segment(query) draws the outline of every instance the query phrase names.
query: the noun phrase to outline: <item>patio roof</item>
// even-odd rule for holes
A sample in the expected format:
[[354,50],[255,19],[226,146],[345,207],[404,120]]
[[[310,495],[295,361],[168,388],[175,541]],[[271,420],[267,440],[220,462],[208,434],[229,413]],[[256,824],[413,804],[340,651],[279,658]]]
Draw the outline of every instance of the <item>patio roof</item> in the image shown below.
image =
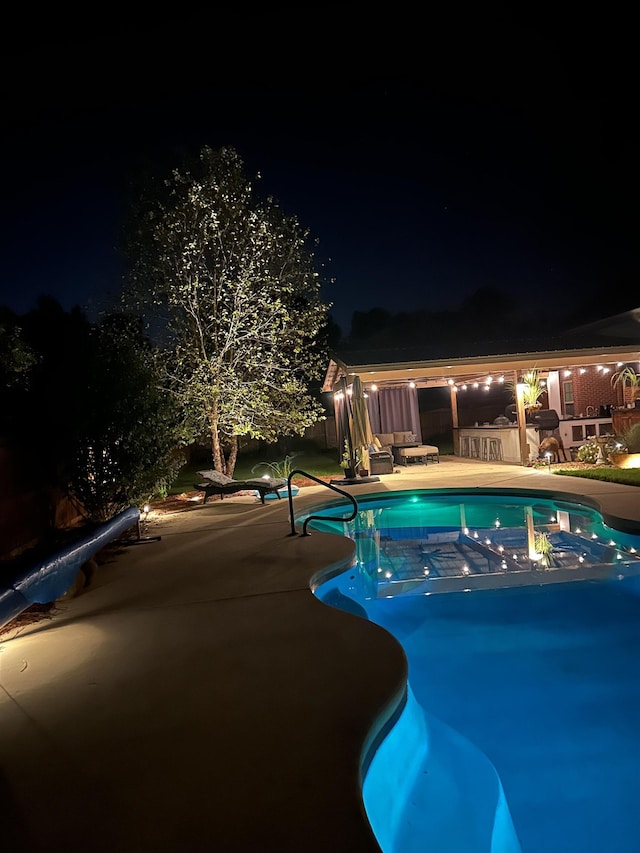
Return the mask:
[[584,326],[568,330],[560,336],[530,339],[471,340],[467,338],[434,343],[427,341],[418,345],[381,349],[373,347],[363,348],[346,344],[334,353],[327,368],[322,390],[326,392],[337,390],[336,385],[341,375],[358,374],[364,382],[391,384],[413,380],[417,387],[441,387],[451,384],[450,380],[471,380],[482,375],[528,370],[535,366],[540,372],[580,366],[640,361],[640,308]]

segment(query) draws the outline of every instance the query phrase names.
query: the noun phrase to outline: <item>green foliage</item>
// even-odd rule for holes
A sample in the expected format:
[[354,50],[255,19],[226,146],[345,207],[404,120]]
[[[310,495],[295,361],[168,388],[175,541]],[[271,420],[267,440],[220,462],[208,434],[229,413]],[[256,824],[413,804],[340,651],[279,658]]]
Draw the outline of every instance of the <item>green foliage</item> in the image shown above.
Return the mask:
[[39,483],[71,492],[79,499],[91,519],[103,522],[130,505],[138,505],[166,490],[182,460],[176,455],[178,414],[174,400],[160,388],[158,356],[142,333],[141,326],[122,316],[107,317],[100,325],[91,325],[80,311],[65,312],[55,300],[41,299],[36,309],[20,319],[25,343],[35,355],[28,373],[28,382],[3,392],[0,409],[6,414],[6,428],[14,445],[35,455]]
[[281,461],[268,462],[264,461],[258,463],[251,468],[252,474],[257,474],[261,475],[267,472],[271,477],[287,479],[294,468],[294,462],[295,458],[298,454],[288,455]]
[[165,494],[183,460],[175,451],[178,443],[177,423],[178,413],[175,402],[159,385],[158,357],[132,322],[122,317],[110,317],[92,333],[94,346],[91,374],[85,394],[87,412],[77,436],[76,453],[69,467],[67,482],[68,488],[79,497],[92,518],[99,520],[107,519],[130,505],[141,505],[152,498]]
[[320,379],[327,359],[324,341],[329,306],[320,301],[320,281],[309,246],[309,235],[270,198],[259,199],[243,172],[243,163],[235,150],[203,148],[198,157],[172,172],[162,184],[150,184],[140,196],[129,241],[131,274],[125,293],[126,304],[149,315],[153,310],[166,344],[165,383],[181,405],[186,433],[194,438],[206,431],[211,437],[214,467],[232,475],[240,435],[272,442],[282,435],[303,434],[306,428],[325,416],[323,407],[308,391],[309,383]]
[[593,464],[595,463],[598,457],[598,447],[593,443],[588,443],[581,446],[578,450],[576,455],[577,461]]
[[633,423],[630,427],[622,436],[622,441],[628,453],[640,453],[640,423]]
[[614,388],[620,385],[623,389],[628,388],[635,392],[635,391],[640,385],[640,376],[631,365],[624,365],[621,369],[614,373],[611,378],[611,383]]
[[[323,451],[309,447],[295,454],[295,468],[302,470],[318,478],[339,476],[341,472],[337,462],[335,448]],[[198,481],[197,473],[202,467],[202,461],[192,461],[181,468],[176,477],[169,487],[169,494],[178,494],[192,490],[194,483]],[[238,456],[238,461],[234,475],[238,479],[247,479],[255,475],[257,466],[261,464],[254,453]]]
[[[541,397],[547,389],[539,375],[537,368],[533,367],[526,371],[518,382],[522,385],[523,402],[525,409],[537,407]],[[517,398],[517,384],[512,381],[506,381],[505,386],[511,393],[515,401]]]
[[29,345],[25,342],[22,331],[17,322],[9,321],[0,323],[0,386],[6,388],[21,385],[25,385],[28,381],[29,372],[37,362],[37,355]]
[[525,408],[536,407],[539,403],[540,399],[546,388],[542,383],[536,368],[532,368],[522,376],[523,392],[523,401]]
[[551,565],[551,558],[554,546],[549,537],[545,532],[535,532],[534,539],[534,549],[540,556],[539,562],[548,567]]
[[340,463],[340,467],[344,469],[350,468],[356,471],[361,463],[361,452],[360,448],[351,449],[349,439],[344,439],[344,451]]
[[605,466],[589,469],[557,469],[552,472],[558,475],[576,477],[586,479],[592,479],[607,482],[640,487],[640,469],[622,469]]

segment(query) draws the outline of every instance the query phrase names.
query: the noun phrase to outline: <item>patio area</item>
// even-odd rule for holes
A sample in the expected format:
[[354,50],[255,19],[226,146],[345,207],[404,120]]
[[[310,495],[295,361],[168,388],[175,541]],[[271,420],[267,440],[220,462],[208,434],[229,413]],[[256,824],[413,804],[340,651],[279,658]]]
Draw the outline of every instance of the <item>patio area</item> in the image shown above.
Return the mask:
[[[48,619],[0,635],[2,843],[5,851],[190,851],[378,851],[359,796],[362,759],[400,702],[406,684],[405,654],[393,638],[376,625],[321,604],[310,592],[312,577],[322,569],[352,560],[352,540],[312,531],[310,537],[290,536],[287,500],[268,503],[243,494],[151,517],[145,533],[160,539],[113,551],[83,595],[59,603]],[[498,489],[547,490],[568,496],[582,494],[598,502],[604,514],[640,531],[640,503],[637,488],[553,475],[544,470],[443,455],[439,465],[411,465],[372,484],[346,487],[354,496],[401,489],[490,487]],[[304,486],[293,502],[298,512],[336,498],[322,486]]]

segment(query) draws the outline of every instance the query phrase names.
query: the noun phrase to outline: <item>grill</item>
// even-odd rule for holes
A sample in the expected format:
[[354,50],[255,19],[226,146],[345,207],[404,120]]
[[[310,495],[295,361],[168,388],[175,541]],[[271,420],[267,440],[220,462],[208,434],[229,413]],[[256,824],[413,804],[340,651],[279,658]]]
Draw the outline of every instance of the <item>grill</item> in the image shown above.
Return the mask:
[[559,427],[559,418],[557,412],[554,410],[546,410],[542,409],[532,415],[532,422],[538,427],[540,431],[553,431]]

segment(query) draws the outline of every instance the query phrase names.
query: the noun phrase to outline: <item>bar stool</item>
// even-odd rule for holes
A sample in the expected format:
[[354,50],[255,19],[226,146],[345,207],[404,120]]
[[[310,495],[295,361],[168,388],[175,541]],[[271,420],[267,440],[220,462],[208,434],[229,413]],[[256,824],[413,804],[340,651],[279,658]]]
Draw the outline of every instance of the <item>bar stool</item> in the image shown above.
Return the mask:
[[460,455],[464,457],[469,457],[470,453],[470,441],[469,436],[462,436],[460,439]]
[[481,454],[481,443],[482,439],[479,437],[471,437],[470,457],[475,458],[480,458]]
[[498,438],[492,438],[489,440],[488,455],[488,460],[493,461],[500,461],[503,459],[502,440]]
[[480,458],[486,462],[490,458],[489,453],[489,443],[490,439],[486,436],[481,437],[481,445]]

